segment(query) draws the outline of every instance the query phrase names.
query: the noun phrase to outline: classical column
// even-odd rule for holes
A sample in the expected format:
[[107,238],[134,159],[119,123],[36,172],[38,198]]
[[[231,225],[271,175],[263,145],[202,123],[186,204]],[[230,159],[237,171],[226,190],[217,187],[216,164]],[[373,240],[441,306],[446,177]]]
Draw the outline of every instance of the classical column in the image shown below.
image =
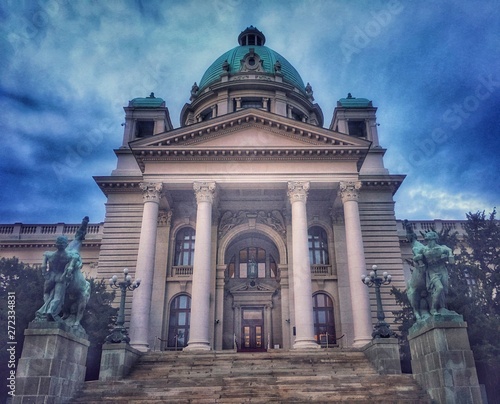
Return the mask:
[[209,318],[211,278],[211,248],[212,244],[211,240],[212,224],[212,207],[215,195],[216,184],[213,182],[195,182],[193,187],[195,192],[197,202],[196,235],[193,268],[192,295],[191,305],[190,336],[186,350],[210,350],[209,335],[209,328],[210,323]]
[[362,237],[358,205],[359,190],[361,187],[361,181],[354,182],[340,182],[340,192],[344,208],[344,215],[348,264],[349,280],[351,299],[354,333],[354,347],[360,347],[365,345],[372,340],[371,334],[372,330],[371,314],[371,310],[368,291],[361,281],[361,276],[366,273],[366,267]]
[[292,256],[293,264],[293,273],[296,335],[294,349],[320,348],[314,338],[314,329],[312,295],[311,273],[308,244],[308,233],[307,224],[306,203],[309,186],[309,182],[288,182],[288,195],[290,199],[292,211],[292,244],[293,252]]
[[159,208],[160,195],[162,188],[162,183],[141,183],[140,186],[143,191],[144,206],[136,267],[135,279],[141,279],[141,287],[136,290],[133,295],[130,325],[130,336],[131,340],[130,344],[136,349],[145,353],[149,348],[148,342],[149,330],[149,321],[151,300],[155,258],[157,227],[157,223]]

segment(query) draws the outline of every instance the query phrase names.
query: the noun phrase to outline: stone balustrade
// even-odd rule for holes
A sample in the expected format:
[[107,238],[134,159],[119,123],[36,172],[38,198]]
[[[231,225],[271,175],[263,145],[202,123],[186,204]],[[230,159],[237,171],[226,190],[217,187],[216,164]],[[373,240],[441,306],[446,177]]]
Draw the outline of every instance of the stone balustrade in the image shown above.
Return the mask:
[[[465,225],[467,222],[466,220],[462,221],[455,221],[457,220],[449,221],[441,220],[435,219],[437,220],[415,221],[409,220],[412,226],[415,233],[419,236],[421,232],[424,233],[432,230],[438,232],[444,230],[449,229],[451,233],[457,232],[459,237],[465,235]],[[406,237],[406,231],[403,220],[397,220],[397,225],[398,235],[401,239]]]
[[[0,239],[5,240],[17,240],[40,239],[52,239],[55,237],[62,235],[67,235],[70,239],[76,233],[81,224],[67,224],[63,223],[51,224],[31,224],[15,223],[13,224],[0,224]],[[88,224],[86,239],[90,239],[101,238],[103,231],[103,223]]]

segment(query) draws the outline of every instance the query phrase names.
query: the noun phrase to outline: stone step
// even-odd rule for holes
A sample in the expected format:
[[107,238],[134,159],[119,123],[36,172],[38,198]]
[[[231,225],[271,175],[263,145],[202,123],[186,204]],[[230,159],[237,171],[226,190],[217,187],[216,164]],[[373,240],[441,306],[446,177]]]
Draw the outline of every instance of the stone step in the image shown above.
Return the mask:
[[73,402],[89,404],[98,403],[120,403],[135,404],[158,403],[232,403],[289,403],[324,402],[430,403],[428,397],[409,375],[399,375],[379,376],[362,352],[354,350],[319,350],[310,352],[280,351],[261,353],[210,352],[204,353],[166,352],[148,353],[141,358],[130,375],[125,380],[101,382],[87,382]]

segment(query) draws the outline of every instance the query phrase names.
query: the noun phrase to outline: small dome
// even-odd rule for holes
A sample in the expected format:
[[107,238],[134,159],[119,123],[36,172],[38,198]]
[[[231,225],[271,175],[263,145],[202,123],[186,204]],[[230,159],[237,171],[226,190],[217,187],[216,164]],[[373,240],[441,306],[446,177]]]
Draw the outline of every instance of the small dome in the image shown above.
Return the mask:
[[129,102],[129,107],[154,108],[165,107],[165,101],[161,98],[156,98],[152,92],[150,96],[142,98],[135,98],[130,101]]
[[269,74],[275,74],[277,68],[283,77],[283,81],[294,86],[305,94],[305,89],[304,82],[295,68],[281,55],[277,52],[265,46],[265,36],[256,28],[252,26],[241,32],[238,38],[239,46],[232,49],[223,54],[207,69],[202,78],[199,85],[199,91],[219,81],[222,75],[227,73],[231,74],[238,73],[241,67],[242,61],[253,51],[258,58],[260,63],[261,72]]
[[352,96],[349,92],[347,98],[342,98],[337,102],[337,106],[347,108],[361,108],[372,107],[372,101],[369,100],[365,98],[357,98]]

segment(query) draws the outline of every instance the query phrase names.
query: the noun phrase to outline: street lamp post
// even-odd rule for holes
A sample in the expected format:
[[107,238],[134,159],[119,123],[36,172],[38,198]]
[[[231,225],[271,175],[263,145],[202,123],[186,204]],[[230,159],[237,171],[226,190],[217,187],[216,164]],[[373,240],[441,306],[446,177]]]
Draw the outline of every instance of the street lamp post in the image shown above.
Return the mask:
[[124,312],[125,308],[125,299],[127,290],[133,291],[140,286],[140,279],[133,281],[130,275],[128,275],[129,270],[126,267],[123,271],[124,275],[124,280],[120,282],[117,282],[118,278],[116,275],[109,279],[109,284],[112,289],[121,289],[121,297],[119,310],[116,324],[112,332],[106,338],[106,342],[113,343],[120,343],[122,342],[129,343],[130,339],[128,335],[128,332],[124,325],[125,321],[125,316]]
[[372,334],[372,338],[384,338],[395,337],[395,333],[391,330],[389,325],[385,321],[385,315],[383,309],[381,297],[380,290],[381,285],[389,285],[393,277],[386,272],[382,273],[382,277],[377,276],[377,265],[372,265],[372,271],[367,275],[362,275],[362,279],[363,283],[369,287],[375,286],[375,290],[377,305],[377,317],[378,321],[375,325]]

